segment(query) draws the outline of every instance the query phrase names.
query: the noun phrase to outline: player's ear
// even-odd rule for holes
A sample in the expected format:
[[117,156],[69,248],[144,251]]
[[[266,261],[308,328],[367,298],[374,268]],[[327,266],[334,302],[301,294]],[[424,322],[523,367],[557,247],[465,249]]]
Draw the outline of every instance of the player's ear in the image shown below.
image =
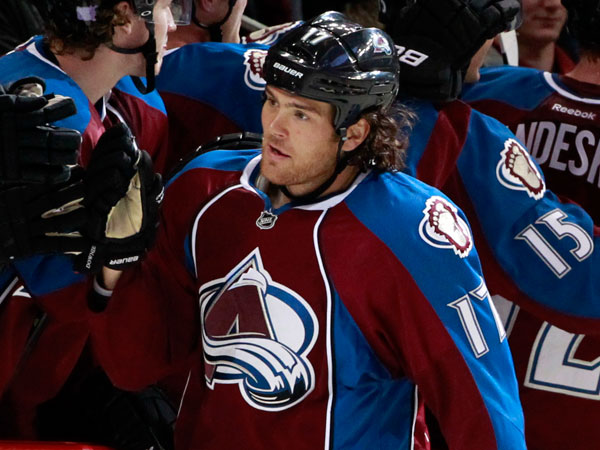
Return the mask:
[[126,1],[122,1],[114,6],[113,10],[115,13],[112,24],[114,28],[114,33],[116,37],[123,34],[127,35],[133,33],[133,26],[134,20],[133,20],[136,16],[133,10],[131,5]]
[[366,139],[370,132],[370,124],[366,119],[362,118],[348,128],[346,134],[347,139],[343,146],[342,145],[342,150],[347,151],[351,151],[358,147],[362,142]]

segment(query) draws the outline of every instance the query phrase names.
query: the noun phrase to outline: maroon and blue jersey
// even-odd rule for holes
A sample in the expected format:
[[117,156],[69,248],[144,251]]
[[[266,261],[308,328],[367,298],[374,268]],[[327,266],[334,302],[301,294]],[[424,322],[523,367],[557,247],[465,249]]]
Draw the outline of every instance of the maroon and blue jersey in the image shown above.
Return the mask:
[[256,186],[261,157],[258,150],[240,151],[213,151],[194,159],[171,180],[166,192],[157,244],[142,264],[122,274],[105,313],[95,317],[94,346],[115,384],[132,390],[165,376],[169,368],[191,367],[176,427],[176,444],[180,449],[267,448],[312,449],[369,448],[396,449],[429,448],[422,421],[422,401],[435,412],[452,448],[525,449],[522,416],[506,336],[485,284],[469,226],[462,212],[444,194],[402,173],[361,173],[347,190],[299,207],[289,203],[275,210],[266,194]]
[[600,279],[594,275],[600,257],[595,249],[599,238],[592,218],[578,205],[562,201],[548,189],[541,172],[522,144],[506,126],[460,101],[454,101],[438,109],[426,102],[411,102],[419,118],[411,136],[411,142],[407,157],[407,171],[422,180],[439,188],[450,197],[466,212],[474,229],[475,241],[482,260],[486,279],[492,291],[505,288],[506,298],[519,298],[519,291],[530,298],[522,298],[523,305],[555,323],[574,331],[597,332],[597,322],[600,317],[600,304],[597,300],[600,287]]
[[548,186],[556,193],[582,205],[596,222],[600,224],[600,204],[597,200],[600,195],[600,85],[581,82],[568,77],[532,69],[509,67],[482,70],[481,82],[465,87],[463,99],[478,110],[495,118],[509,127],[524,144],[544,172]]
[[169,52],[164,57],[160,73],[157,77],[156,85],[168,112],[170,131],[170,147],[167,168],[172,169],[180,159],[194,151],[198,146],[224,134],[245,131],[261,133],[262,129],[260,115],[255,112],[261,108],[265,83],[262,77],[262,63],[269,48],[261,44],[228,44],[213,42],[191,43]]
[[525,417],[527,442],[529,449],[585,449],[598,438],[595,423],[600,414],[600,371],[597,366],[598,337],[572,333],[597,333],[598,301],[597,257],[594,251],[598,242],[598,234],[591,218],[576,204],[562,202],[547,190],[537,166],[520,142],[506,126],[458,101],[437,109],[426,103],[413,103],[420,119],[413,131],[407,161],[409,172],[443,190],[467,213],[473,229],[475,243],[481,258],[486,281],[509,335]]
[[[481,84],[470,85],[465,89],[464,98],[478,109],[498,119],[510,128],[525,145],[545,173],[547,186],[554,192],[583,206],[597,223],[600,218],[600,208],[597,201],[600,194],[600,126],[597,118],[600,113],[600,87],[567,77],[529,69],[501,68],[482,71]],[[544,317],[508,304],[507,324],[518,377],[523,405],[526,416],[528,446],[532,449],[586,449],[599,438],[596,424],[600,414],[600,370],[597,363],[600,353],[600,341],[597,335],[574,334],[558,327]],[[580,305],[581,296],[587,293],[578,291],[584,280],[573,279],[570,285],[571,293],[564,292],[565,305]],[[589,301],[600,303],[598,296],[590,291]],[[577,229],[571,228],[572,234],[563,236],[576,236]],[[554,417],[563,417],[559,422]],[[577,256],[576,247],[572,255]],[[565,410],[573,413],[564,415]]]
[[[58,393],[74,367],[88,339],[89,330],[84,320],[87,313],[85,303],[86,277],[73,272],[71,257],[64,255],[40,255],[15,262],[1,271],[0,291],[9,293],[14,282],[27,287],[20,292],[30,293],[32,298],[21,295],[7,295],[0,303],[0,322],[6,326],[0,336],[4,369],[0,375],[0,393],[10,383],[0,403],[0,435],[4,437],[35,439],[34,422],[36,407]],[[45,80],[46,92],[71,97],[77,106],[77,114],[55,123],[56,125],[78,130],[83,138],[78,161],[83,167],[88,163],[93,149],[105,129],[121,121],[127,123],[136,137],[139,147],[148,151],[153,157],[157,170],[162,170],[166,156],[168,123],[164,106],[160,97],[156,92],[146,95],[140,95],[129,77],[122,79],[113,90],[95,105],[91,104],[83,91],[58,65],[57,61],[44,45],[42,37],[37,36],[0,59],[0,84],[35,75]],[[36,324],[41,309],[49,316],[34,347],[26,350],[27,337]],[[13,372],[19,363],[17,377]]]
[[[445,189],[455,189],[444,182],[449,174],[454,172],[465,141],[472,150],[461,156],[462,176],[467,182],[460,181],[463,187],[461,194],[467,203],[462,209],[473,214],[471,221],[476,223],[477,235],[485,231],[489,265],[500,266],[493,272],[503,274],[496,284],[512,286],[511,297],[516,298],[522,291],[527,294],[522,301],[536,308],[563,325],[596,330],[600,310],[593,300],[596,288],[593,266],[593,224],[583,209],[562,202],[546,189],[544,180],[534,163],[530,162],[519,141],[502,125],[486,119],[463,104],[455,102],[439,114],[435,109],[425,103],[417,106],[419,118],[408,153],[409,172],[428,183],[440,188],[456,201],[455,194]],[[187,98],[196,98],[195,104],[203,104],[196,99],[214,96],[210,108],[220,109],[224,115],[232,114],[230,105],[243,98],[245,106],[233,108],[233,113],[242,115],[243,128],[249,131],[260,131],[261,98],[264,88],[264,81],[260,76],[261,59],[257,59],[255,64],[243,64],[241,55],[248,46],[231,44],[203,43],[184,47],[170,54],[166,59],[175,57],[179,52],[183,52],[177,61],[159,77],[174,91],[188,89],[196,91]],[[202,72],[200,61],[211,60],[205,56],[211,52],[219,55],[218,64],[223,67],[238,67],[227,76],[227,90],[216,89],[222,84],[213,71]],[[549,285],[539,282],[539,278],[522,277],[520,273],[534,270],[529,255],[537,265],[541,258],[548,273],[559,273]],[[202,83],[180,83],[182,71],[174,72],[178,67],[188,67],[203,74]],[[511,197],[524,205],[522,209],[516,208],[510,222],[498,219]],[[524,234],[521,240],[515,241],[511,235],[518,211],[529,213],[520,219]],[[484,191],[495,199],[495,208],[466,208],[471,202],[470,195],[477,198],[477,205],[485,205]],[[571,294],[571,282],[578,279],[579,300],[576,305],[565,305],[563,299]],[[476,150],[487,147],[495,140],[494,149],[488,159],[482,160]],[[548,218],[546,226],[535,222],[545,214],[556,209],[561,210]],[[197,121],[185,127],[188,137],[194,134],[193,129],[202,130]],[[467,169],[477,161],[476,157],[485,170],[476,171]],[[558,239],[555,234],[558,223],[568,222],[566,228],[562,227],[558,235],[567,239]],[[554,257],[553,245],[558,245],[561,256]],[[183,55],[188,51],[190,58],[184,61]],[[245,55],[244,62],[255,60]],[[502,159],[505,168],[497,169]],[[194,118],[202,122],[204,114]],[[575,254],[570,251],[580,246]],[[418,173],[415,164],[421,164]],[[256,122],[250,126],[250,118]],[[198,59],[191,59],[193,53]],[[524,254],[521,249],[528,247]]]
[[[120,80],[116,87],[96,105],[92,105],[80,87],[58,66],[54,56],[46,49],[42,36],[37,36],[0,59],[0,83],[7,83],[29,76],[37,76],[45,80],[46,92],[71,97],[76,104],[77,113],[55,124],[80,131],[83,139],[79,156],[79,163],[84,166],[88,163],[93,149],[99,138],[106,128],[122,121],[128,124],[136,138],[139,147],[148,151],[155,161],[155,169],[159,172],[163,170],[166,157],[168,136],[168,124],[165,107],[159,95],[155,92],[145,95],[140,94],[129,77]],[[84,278],[73,273],[70,258],[65,256],[54,256],[50,258],[38,257],[15,263],[30,291],[35,296],[40,296],[63,288]]]

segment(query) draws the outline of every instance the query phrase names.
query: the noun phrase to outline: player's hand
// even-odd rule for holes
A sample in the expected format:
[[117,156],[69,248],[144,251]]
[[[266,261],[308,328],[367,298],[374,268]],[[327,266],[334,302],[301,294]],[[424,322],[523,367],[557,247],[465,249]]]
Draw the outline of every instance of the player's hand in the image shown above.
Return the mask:
[[242,17],[247,4],[247,0],[237,0],[232,9],[230,16],[221,27],[222,37],[222,42],[227,43],[240,43],[240,32],[242,21]]
[[81,204],[84,194],[81,168],[75,167],[71,172],[71,177],[67,182],[56,184],[25,184],[5,189],[0,191],[0,263],[6,263],[16,259],[24,258],[39,254],[82,252],[86,247],[86,243],[77,231],[85,225],[87,216]]
[[162,177],[154,172],[151,159],[147,152],[138,149],[134,139],[126,125],[120,124],[107,131],[100,139],[92,154],[85,180],[86,192],[84,202],[88,215],[88,221],[81,233],[90,241],[90,246],[75,259],[75,270],[80,272],[97,273],[104,267],[120,270],[140,261],[153,243],[157,228],[159,208],[163,195]]
[[50,94],[42,95],[46,85],[40,78],[31,77],[19,80],[7,86],[0,86],[0,186],[4,187],[27,183],[62,183],[69,179],[70,166],[76,163],[81,140],[80,133],[75,130],[53,126],[49,124],[76,114],[75,104],[71,98]]
[[401,63],[400,71],[401,91],[409,95],[436,101],[447,101],[455,99],[461,91],[464,75],[471,59],[484,43],[506,29],[514,26],[520,11],[520,0],[419,0],[401,8],[389,0],[383,0],[380,15],[396,45],[401,47],[399,54]]

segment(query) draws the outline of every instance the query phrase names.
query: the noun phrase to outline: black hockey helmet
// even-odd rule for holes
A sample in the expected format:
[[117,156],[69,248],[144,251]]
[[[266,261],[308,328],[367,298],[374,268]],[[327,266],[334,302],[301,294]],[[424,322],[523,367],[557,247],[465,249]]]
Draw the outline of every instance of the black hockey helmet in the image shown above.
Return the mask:
[[399,84],[398,75],[399,65],[393,42],[385,32],[375,28],[364,28],[348,20],[343,14],[336,12],[326,12],[287,33],[268,51],[263,68],[264,78],[268,84],[304,97],[329,103],[335,107],[334,129],[343,136],[346,128],[356,122],[364,111],[389,106],[397,95]]
[[582,47],[588,49],[600,49],[600,0],[561,0],[568,12],[567,27],[569,34],[573,36]]
[[[51,24],[65,34],[70,36],[74,41],[83,39],[90,31],[90,25],[96,21],[98,10],[109,10],[122,1],[126,1],[131,4],[138,15],[145,20],[150,35],[148,41],[140,47],[129,49],[108,45],[115,51],[127,54],[142,53],[146,60],[146,67],[147,87],[140,80],[134,77],[135,84],[142,93],[150,92],[154,87],[154,69],[157,59],[156,45],[154,35],[154,9],[159,0],[33,0],[45,24]],[[170,7],[175,23],[179,25],[186,25],[190,23],[193,0],[173,0]]]

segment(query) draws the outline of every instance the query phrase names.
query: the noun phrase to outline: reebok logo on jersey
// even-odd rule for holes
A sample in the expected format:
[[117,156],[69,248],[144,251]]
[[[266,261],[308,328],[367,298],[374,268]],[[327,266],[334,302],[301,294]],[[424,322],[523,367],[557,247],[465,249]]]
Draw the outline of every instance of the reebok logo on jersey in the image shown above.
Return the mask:
[[584,119],[595,120],[597,114],[595,113],[582,111],[578,109],[574,108],[569,108],[558,103],[556,103],[552,106],[551,110],[569,115],[576,117],[580,117]]
[[304,75],[303,73],[291,68],[284,65],[276,61],[273,65],[274,68],[286,73],[290,75],[291,76],[301,79]]
[[545,190],[545,183],[540,173],[528,152],[518,141],[511,138],[505,141],[505,146],[501,153],[501,157],[496,170],[498,180],[504,186],[512,190],[525,191],[531,197],[537,200],[543,197]]
[[139,256],[135,256],[127,257],[115,259],[111,259],[108,264],[114,266],[116,265],[120,265],[128,263],[132,263],[137,261],[139,260]]
[[423,240],[433,247],[451,249],[461,258],[466,258],[472,248],[473,242],[469,228],[464,220],[459,216],[456,208],[447,200],[438,196],[432,196],[426,202],[426,206],[423,211],[424,215],[419,227],[419,233]]

